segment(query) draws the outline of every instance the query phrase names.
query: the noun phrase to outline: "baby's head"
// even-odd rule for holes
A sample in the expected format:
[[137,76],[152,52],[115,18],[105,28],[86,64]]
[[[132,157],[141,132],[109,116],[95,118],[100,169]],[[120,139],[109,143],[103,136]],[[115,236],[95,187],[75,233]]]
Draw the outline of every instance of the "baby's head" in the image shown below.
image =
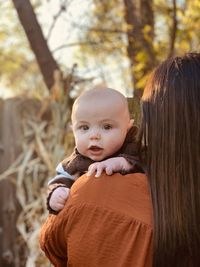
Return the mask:
[[85,92],[78,97],[74,103],[72,110],[72,125],[76,147],[79,153],[95,161],[100,161],[109,157],[118,151],[122,147],[127,133],[132,124],[130,117],[126,98],[119,92],[113,89],[107,88],[103,89],[99,88],[95,88]]

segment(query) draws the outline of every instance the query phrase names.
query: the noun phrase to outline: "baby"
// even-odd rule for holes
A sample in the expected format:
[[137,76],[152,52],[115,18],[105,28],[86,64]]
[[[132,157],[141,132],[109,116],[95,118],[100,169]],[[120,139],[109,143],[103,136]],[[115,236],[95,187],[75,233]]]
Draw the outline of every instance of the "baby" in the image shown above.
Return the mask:
[[50,212],[56,214],[63,208],[69,194],[69,189],[74,181],[86,171],[88,176],[95,174],[95,177],[99,177],[104,170],[107,175],[112,175],[115,171],[124,174],[132,172],[143,171],[138,155],[138,148],[136,140],[137,127],[133,126],[130,117],[127,100],[121,93],[113,89],[107,88],[104,89],[96,88],[85,92],[77,98],[73,105],[71,118],[72,122],[72,128],[75,139],[75,149],[71,156],[60,163],[57,167],[57,175],[49,181],[49,185],[57,184],[50,193],[47,199],[47,206]]

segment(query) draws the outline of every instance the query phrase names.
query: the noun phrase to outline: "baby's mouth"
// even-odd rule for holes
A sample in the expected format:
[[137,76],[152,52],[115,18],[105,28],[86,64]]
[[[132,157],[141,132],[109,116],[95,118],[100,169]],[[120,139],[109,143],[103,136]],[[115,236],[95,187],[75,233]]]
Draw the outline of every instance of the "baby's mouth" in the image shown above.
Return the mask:
[[89,147],[89,152],[91,156],[93,156],[97,157],[101,155],[103,150],[103,148],[93,145]]
[[89,150],[93,152],[98,152],[103,150],[103,148],[96,146],[91,146],[90,145]]

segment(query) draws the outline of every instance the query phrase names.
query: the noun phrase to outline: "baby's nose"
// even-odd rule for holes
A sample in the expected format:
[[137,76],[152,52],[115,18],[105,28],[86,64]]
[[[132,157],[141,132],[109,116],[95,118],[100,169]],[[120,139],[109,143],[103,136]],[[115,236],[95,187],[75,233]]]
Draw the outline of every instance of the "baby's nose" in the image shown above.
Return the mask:
[[90,138],[91,140],[100,139],[100,135],[99,131],[92,131],[90,135]]

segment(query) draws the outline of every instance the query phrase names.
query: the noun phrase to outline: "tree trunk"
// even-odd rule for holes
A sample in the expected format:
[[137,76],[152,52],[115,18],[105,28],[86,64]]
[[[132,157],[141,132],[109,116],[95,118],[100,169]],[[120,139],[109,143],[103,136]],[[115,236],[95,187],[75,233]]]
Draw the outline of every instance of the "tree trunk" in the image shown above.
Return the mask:
[[17,11],[19,19],[25,32],[32,50],[34,53],[36,58],[44,80],[47,87],[50,90],[54,83],[54,71],[59,68],[49,49],[46,41],[43,34],[40,26],[38,22],[32,6],[29,0],[12,0]]
[[[132,69],[132,79],[135,89],[143,89],[137,82],[145,75],[149,73],[155,65],[155,55],[153,47],[154,29],[154,15],[152,7],[153,5],[152,0],[124,0],[125,10],[125,20],[128,25],[128,45],[127,50],[128,56],[130,60]],[[137,71],[137,66],[142,62],[140,61],[144,61],[143,66]]]
[[154,29],[154,15],[152,7],[153,5],[152,0],[124,0],[125,12],[125,20],[128,26],[128,32],[127,30],[128,40],[127,53],[130,60],[131,69],[132,77],[132,82],[134,90],[134,103],[135,109],[134,113],[137,114],[135,118],[135,122],[139,124],[140,118],[140,100],[142,93],[143,88],[144,90],[145,79],[156,63],[155,55],[153,47]]
[[173,56],[175,51],[174,50],[176,38],[178,23],[177,16],[177,5],[176,0],[173,0],[172,17],[171,15],[172,19],[172,24],[170,33],[170,37],[169,44],[170,42],[169,51],[168,58],[172,57]]

